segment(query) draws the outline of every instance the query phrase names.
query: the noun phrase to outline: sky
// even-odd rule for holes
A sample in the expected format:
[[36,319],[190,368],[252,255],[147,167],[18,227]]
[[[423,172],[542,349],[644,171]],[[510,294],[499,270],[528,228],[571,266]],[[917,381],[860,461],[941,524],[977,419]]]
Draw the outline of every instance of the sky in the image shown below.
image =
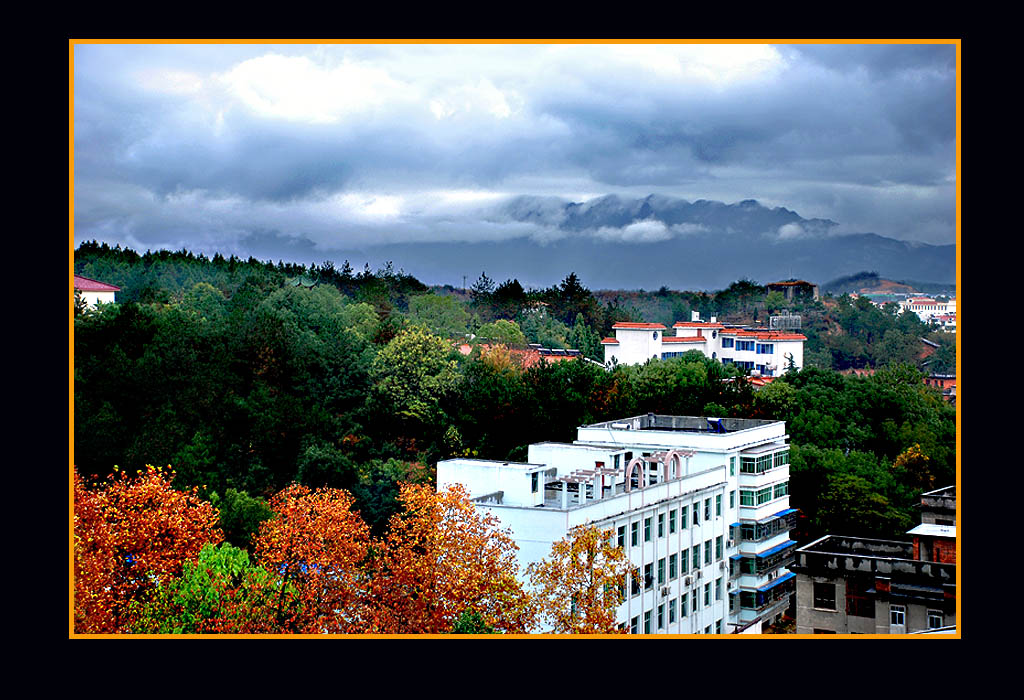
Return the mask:
[[[75,244],[93,239],[142,251],[166,248],[308,262],[330,259],[333,251],[426,241],[546,240],[545,223],[512,220],[501,214],[516,196],[547,197],[582,203],[612,193],[626,198],[654,195],[735,203],[747,199],[838,223],[823,236],[870,232],[901,240],[938,244],[955,243],[956,131],[956,47],[952,45],[854,45],[640,44],[180,44],[81,44],[74,46],[73,91]],[[618,231],[605,228],[587,234],[645,243],[642,222]]]

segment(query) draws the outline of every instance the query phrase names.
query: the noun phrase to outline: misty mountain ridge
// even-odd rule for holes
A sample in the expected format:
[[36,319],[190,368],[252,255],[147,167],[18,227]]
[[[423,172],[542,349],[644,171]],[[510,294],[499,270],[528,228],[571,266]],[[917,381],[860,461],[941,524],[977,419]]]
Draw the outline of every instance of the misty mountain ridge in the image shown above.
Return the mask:
[[[589,289],[639,289],[716,290],[744,277],[762,283],[795,278],[821,283],[868,269],[890,279],[911,279],[940,283],[956,282],[956,246],[901,241],[872,233],[834,234],[837,223],[827,219],[806,219],[790,209],[765,207],[752,198],[731,204],[707,200],[690,201],[659,195],[632,199],[612,194],[581,202],[570,202],[562,198],[522,195],[491,207],[483,216],[490,222],[521,225],[519,237],[475,242],[444,241],[391,243],[330,250],[331,258],[350,260],[358,268],[364,260],[375,267],[390,261],[427,284],[462,286],[464,278],[471,284],[483,272],[497,282],[515,278],[526,287],[544,288],[557,283],[573,270]],[[276,257],[281,242],[295,242],[292,238],[246,242]]]
[[782,207],[769,208],[752,199],[730,204],[709,200],[688,200],[653,194],[643,198],[629,199],[610,194],[583,202],[568,202],[559,198],[524,195],[515,197],[497,208],[495,220],[509,220],[556,228],[568,232],[597,231],[603,229],[621,229],[637,223],[657,221],[668,227],[683,227],[687,233],[703,232],[733,235],[777,234],[787,225],[799,226],[801,234],[826,235],[839,224],[827,219],[804,219],[795,212]]

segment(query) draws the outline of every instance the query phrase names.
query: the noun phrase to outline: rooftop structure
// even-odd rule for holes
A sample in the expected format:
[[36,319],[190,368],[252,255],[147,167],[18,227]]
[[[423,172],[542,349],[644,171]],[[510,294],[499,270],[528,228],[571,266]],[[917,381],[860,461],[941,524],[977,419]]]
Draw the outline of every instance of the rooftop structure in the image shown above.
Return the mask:
[[785,568],[796,545],[787,534],[794,524],[795,511],[788,506],[789,449],[783,421],[647,414],[578,427],[574,443],[543,442],[530,445],[526,463],[451,458],[437,463],[438,489],[458,481],[467,487],[477,507],[496,516],[514,535],[522,568],[549,555],[551,546],[575,526],[593,524],[612,533],[616,543],[623,548],[639,575],[629,581],[626,600],[617,610],[620,623],[634,633],[706,633],[759,632],[763,622],[776,619],[788,607],[794,578]]
[[801,280],[789,280],[772,283],[765,285],[769,291],[777,291],[783,293],[787,300],[791,300],[798,297],[804,297],[816,300],[820,297],[818,285]]

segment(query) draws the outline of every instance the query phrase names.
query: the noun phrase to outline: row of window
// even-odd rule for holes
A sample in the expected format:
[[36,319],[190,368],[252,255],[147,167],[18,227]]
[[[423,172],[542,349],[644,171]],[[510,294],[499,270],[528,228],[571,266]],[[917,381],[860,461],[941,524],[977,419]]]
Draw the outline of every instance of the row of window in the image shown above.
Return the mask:
[[[701,514],[704,521],[712,521],[712,511],[716,518],[722,516],[723,503],[721,494],[717,494],[714,499],[708,498],[703,500],[703,511],[699,500],[692,504],[692,511],[690,505],[681,506],[678,511],[674,508],[666,513],[657,514],[656,536],[660,538],[665,537],[667,523],[667,534],[673,534],[679,529],[687,529],[690,522],[695,527],[699,527],[701,523]],[[651,542],[654,536],[653,517],[643,518],[643,542]],[[640,521],[630,522],[630,545],[635,546],[639,545],[640,527]],[[622,525],[617,528],[617,544],[620,548],[624,548],[626,543],[626,526]],[[729,507],[735,507],[735,491],[731,491]]]
[[740,489],[740,505],[744,507],[756,507],[785,496],[789,495],[789,481],[783,481],[774,485],[755,490]]
[[[659,604],[655,610],[648,610],[643,613],[643,634],[652,634],[652,612],[656,621],[658,631],[666,628],[666,624],[674,624],[677,620],[687,617],[691,612],[689,605],[692,600],[692,612],[696,613],[701,607],[700,587],[689,593],[683,593],[678,599],[674,598],[665,603]],[[712,584],[707,582],[703,589],[703,605],[708,608],[711,604]],[[640,616],[635,616],[631,619],[630,630],[632,634],[640,634]],[[715,600],[722,600],[723,581],[720,577],[715,584]],[[714,633],[721,634],[723,621],[719,619],[714,626]],[[710,634],[712,629],[710,625],[705,628],[705,633]]]
[[796,523],[796,513],[790,513],[782,517],[763,522],[745,522],[730,528],[730,537],[737,540],[756,542],[762,541],[792,529]]
[[[692,547],[692,556],[690,548],[684,549],[679,554],[674,553],[658,560],[655,579],[655,564],[649,563],[644,565],[643,579],[643,590],[651,590],[656,583],[660,586],[689,572],[691,563],[694,571],[702,567],[702,545],[698,543]],[[705,541],[703,545],[703,565],[707,566],[716,561],[722,561],[724,557],[724,536],[717,536],[714,541],[710,540]],[[631,595],[635,596],[640,594],[641,590],[640,578],[638,569],[631,577]]]
[[756,457],[745,456],[741,456],[741,461],[740,472],[748,474],[761,474],[776,468],[790,464],[790,454],[788,448],[786,450]]

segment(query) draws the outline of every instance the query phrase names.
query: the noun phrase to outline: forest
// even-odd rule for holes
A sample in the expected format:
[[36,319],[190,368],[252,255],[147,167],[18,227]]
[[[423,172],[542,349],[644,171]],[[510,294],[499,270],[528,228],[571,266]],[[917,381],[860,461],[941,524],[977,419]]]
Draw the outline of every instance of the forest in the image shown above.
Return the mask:
[[[512,589],[486,595],[512,596],[505,608],[523,613],[517,621],[501,620],[477,598],[440,613],[395,613],[402,601],[381,601],[381,590],[361,596],[379,603],[347,620],[308,617],[328,603],[306,600],[310,571],[287,573],[295,552],[281,552],[282,542],[342,521],[359,536],[331,550],[345,561],[322,563],[370,587],[415,568],[409,543],[441,507],[432,490],[436,461],[455,456],[524,461],[528,443],[573,440],[578,425],[644,413],[785,419],[792,444],[790,500],[803,514],[793,538],[803,542],[830,531],[897,539],[915,523],[914,501],[920,492],[955,482],[957,411],[921,381],[920,337],[941,344],[926,370],[955,365],[954,344],[913,317],[845,297],[788,303],[746,279],[718,292],[592,293],[572,272],[550,289],[526,290],[514,279],[497,284],[482,274],[468,290],[429,288],[391,265],[354,272],[349,263],[306,266],[164,251],[145,253],[85,242],[75,252],[75,273],[122,287],[117,302],[92,311],[76,304],[74,320],[74,442],[76,529],[92,527],[97,550],[82,553],[83,569],[96,570],[91,590],[134,590],[81,624],[84,631],[219,631],[393,630],[397,617],[434,620],[417,631],[515,631],[539,608]],[[593,362],[572,361],[524,367],[503,344],[540,343],[547,347],[573,347],[602,362],[600,341],[617,321],[675,322],[691,312],[756,322],[784,309],[803,315],[807,366],[755,391],[741,371],[692,352],[678,358],[606,369]],[[109,528],[131,499],[158,497],[177,507],[190,531],[172,566],[147,565],[159,582],[122,571],[118,589],[99,552],[120,562],[143,554]],[[180,619],[182,589],[218,570],[218,595],[247,600],[230,624],[160,628],[157,619]],[[474,333],[474,351],[463,356],[456,345]],[[294,503],[310,502],[308,512],[324,514],[304,521]],[[876,370],[868,377],[839,373],[850,367]]]

